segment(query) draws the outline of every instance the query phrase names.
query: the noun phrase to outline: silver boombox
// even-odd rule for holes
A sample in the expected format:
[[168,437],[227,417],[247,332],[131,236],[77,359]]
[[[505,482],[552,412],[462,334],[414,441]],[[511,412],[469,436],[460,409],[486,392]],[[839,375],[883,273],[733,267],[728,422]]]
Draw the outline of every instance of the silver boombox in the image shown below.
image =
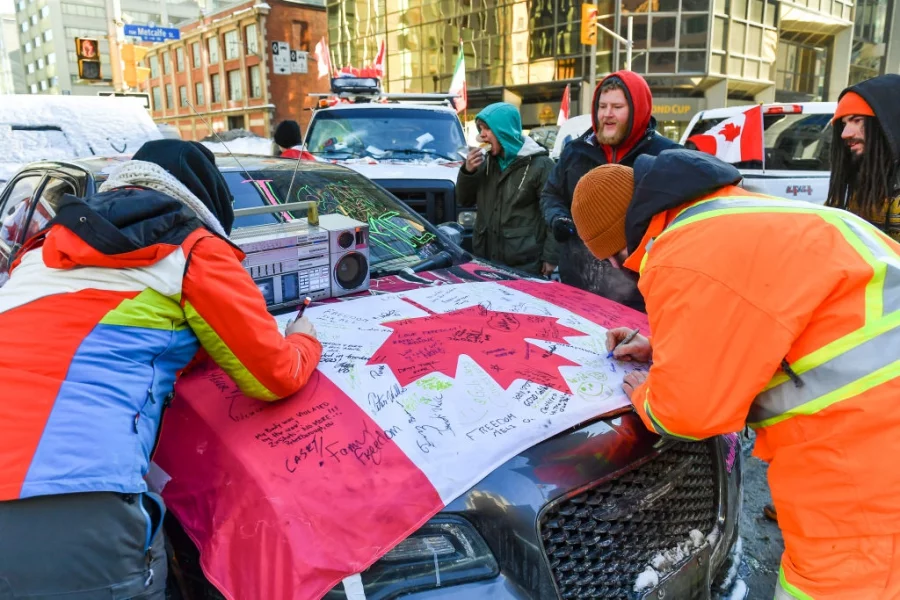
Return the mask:
[[[318,217],[318,225],[310,225],[306,218],[287,223],[276,223],[235,229],[229,239],[247,255],[242,263],[260,289],[270,311],[298,305],[308,296],[313,300],[342,296],[369,289],[369,228],[367,224],[342,215],[331,214]],[[235,216],[283,211],[293,205],[284,205],[236,210]]]

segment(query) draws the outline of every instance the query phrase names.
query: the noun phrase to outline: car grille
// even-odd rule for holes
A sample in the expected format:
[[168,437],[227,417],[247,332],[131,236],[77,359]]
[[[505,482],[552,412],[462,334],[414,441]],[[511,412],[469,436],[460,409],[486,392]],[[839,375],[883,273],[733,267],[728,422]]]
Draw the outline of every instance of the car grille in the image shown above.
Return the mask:
[[392,190],[388,189],[409,207],[425,219],[430,222],[437,224],[441,223],[447,220],[444,193],[426,190]]
[[[540,518],[540,531],[548,561],[562,599],[629,598],[634,596],[633,588],[636,578],[648,565],[653,556],[688,539],[690,531],[696,529],[708,535],[715,527],[718,515],[718,487],[711,444],[679,442],[650,461],[610,481],[600,483],[580,494],[550,507]],[[667,480],[672,486],[660,487]]]

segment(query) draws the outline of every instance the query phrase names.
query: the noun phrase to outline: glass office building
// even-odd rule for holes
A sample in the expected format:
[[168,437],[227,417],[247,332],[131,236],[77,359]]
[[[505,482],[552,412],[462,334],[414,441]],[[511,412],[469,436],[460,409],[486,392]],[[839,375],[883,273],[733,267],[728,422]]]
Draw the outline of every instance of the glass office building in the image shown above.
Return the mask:
[[[900,57],[892,64],[889,40],[892,20],[898,19],[889,0],[834,0],[595,0],[602,24],[625,36],[628,18],[633,16],[633,70],[646,76],[654,93],[654,114],[675,138],[696,110],[734,104],[769,101],[833,100],[847,82],[885,72],[897,72]],[[336,66],[371,64],[383,38],[386,42],[385,86],[390,92],[442,92],[448,89],[461,40],[466,63],[470,105],[473,109],[504,99],[520,103],[526,127],[554,122],[564,86],[572,83],[575,115],[583,112],[589,93],[584,82],[589,81],[590,48],[580,43],[581,2],[573,0],[326,0],[330,44]],[[597,78],[625,66],[625,47],[601,31],[597,47]]]

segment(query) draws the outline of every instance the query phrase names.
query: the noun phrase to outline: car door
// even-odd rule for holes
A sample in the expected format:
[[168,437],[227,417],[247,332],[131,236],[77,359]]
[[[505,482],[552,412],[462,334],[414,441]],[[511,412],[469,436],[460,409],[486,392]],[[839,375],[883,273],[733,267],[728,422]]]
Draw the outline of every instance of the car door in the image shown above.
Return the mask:
[[75,194],[79,186],[72,178],[62,173],[48,173],[31,172],[22,174],[8,185],[0,202],[0,287],[8,280],[8,269],[18,250],[30,238],[44,228],[55,215],[60,201],[65,194]]

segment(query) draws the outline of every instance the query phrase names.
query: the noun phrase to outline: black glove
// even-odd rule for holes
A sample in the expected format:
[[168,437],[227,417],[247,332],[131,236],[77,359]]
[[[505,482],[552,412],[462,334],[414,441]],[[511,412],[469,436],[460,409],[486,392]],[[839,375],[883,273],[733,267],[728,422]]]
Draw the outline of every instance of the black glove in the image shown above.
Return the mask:
[[556,241],[562,243],[567,241],[578,234],[577,233],[573,220],[567,217],[557,217],[552,220],[551,226],[552,232]]

